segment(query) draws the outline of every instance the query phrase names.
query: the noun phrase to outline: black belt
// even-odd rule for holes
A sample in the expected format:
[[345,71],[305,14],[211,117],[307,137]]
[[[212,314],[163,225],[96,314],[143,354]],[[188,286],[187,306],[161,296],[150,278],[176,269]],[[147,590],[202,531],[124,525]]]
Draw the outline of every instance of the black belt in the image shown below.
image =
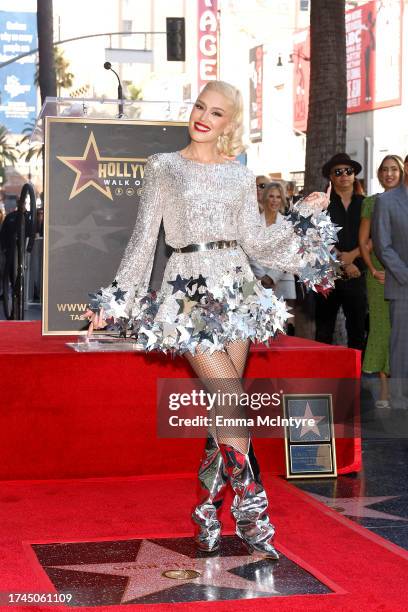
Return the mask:
[[222,240],[220,241],[209,242],[205,243],[191,244],[181,248],[173,248],[174,252],[179,253],[184,253],[199,252],[213,250],[233,248],[237,248],[237,241],[233,240]]

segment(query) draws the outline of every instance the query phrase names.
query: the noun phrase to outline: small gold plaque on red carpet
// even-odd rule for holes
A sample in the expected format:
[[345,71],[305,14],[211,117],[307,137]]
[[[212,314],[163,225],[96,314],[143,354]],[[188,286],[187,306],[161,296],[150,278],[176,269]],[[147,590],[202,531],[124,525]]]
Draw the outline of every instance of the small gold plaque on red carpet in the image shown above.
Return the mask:
[[283,396],[283,405],[285,433],[286,478],[336,477],[337,473],[335,449],[335,441],[333,421],[332,394],[289,394]]

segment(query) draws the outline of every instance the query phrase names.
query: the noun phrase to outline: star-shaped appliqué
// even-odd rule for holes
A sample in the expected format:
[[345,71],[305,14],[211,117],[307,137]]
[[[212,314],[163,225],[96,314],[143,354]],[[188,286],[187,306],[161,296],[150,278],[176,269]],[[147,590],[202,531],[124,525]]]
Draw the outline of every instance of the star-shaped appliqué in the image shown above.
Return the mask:
[[308,229],[313,228],[315,228],[315,224],[311,221],[313,216],[312,214],[306,217],[300,215],[298,220],[296,224],[296,229],[299,229],[304,235],[306,234]]
[[173,287],[172,295],[178,291],[182,291],[180,292],[186,293],[186,288],[189,283],[191,280],[191,278],[187,279],[181,277],[178,273],[175,280],[171,281],[167,281],[169,285]]
[[193,288],[195,284],[196,286],[196,290],[202,287],[207,287],[207,283],[205,278],[200,274],[199,274],[198,278],[191,278],[188,283],[188,287],[191,291]]
[[197,304],[198,302],[191,300],[187,298],[182,298],[184,299],[178,299],[176,300],[179,306],[179,310],[177,314],[179,315],[181,314],[185,314],[190,315],[192,311]]
[[123,300],[125,295],[126,295],[127,291],[124,291],[119,288],[117,288],[117,290],[112,294],[115,296],[115,300],[119,302],[119,301]]

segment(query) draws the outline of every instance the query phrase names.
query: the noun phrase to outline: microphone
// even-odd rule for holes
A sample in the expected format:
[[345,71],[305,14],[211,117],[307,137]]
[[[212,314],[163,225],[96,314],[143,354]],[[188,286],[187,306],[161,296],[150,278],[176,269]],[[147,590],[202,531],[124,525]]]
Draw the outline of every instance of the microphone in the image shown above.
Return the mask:
[[124,112],[123,105],[123,92],[121,82],[118,74],[117,73],[112,67],[111,63],[107,60],[104,64],[104,68],[111,71],[116,75],[118,82],[118,89],[117,87],[118,95],[118,99],[119,103],[118,104],[119,118],[123,117]]

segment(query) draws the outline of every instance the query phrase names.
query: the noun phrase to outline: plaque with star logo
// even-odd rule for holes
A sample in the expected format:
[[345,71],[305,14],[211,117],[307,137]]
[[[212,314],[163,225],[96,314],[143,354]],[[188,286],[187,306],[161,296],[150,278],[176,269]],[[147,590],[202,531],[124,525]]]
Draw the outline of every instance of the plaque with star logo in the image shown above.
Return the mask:
[[[146,159],[152,154],[175,151],[184,148],[188,141],[187,124],[183,122],[98,119],[88,117],[45,117],[45,220],[44,245],[43,334],[75,335],[87,332],[87,322],[80,318],[89,303],[89,293],[109,285],[114,278],[137,217]],[[154,255],[152,279],[157,283],[163,272],[168,256],[163,247],[163,231],[158,237],[158,246]]]
[[333,418],[332,394],[285,394],[283,398],[283,408],[285,423],[285,442],[286,472],[287,478],[330,477],[337,477],[335,446],[335,440]]

